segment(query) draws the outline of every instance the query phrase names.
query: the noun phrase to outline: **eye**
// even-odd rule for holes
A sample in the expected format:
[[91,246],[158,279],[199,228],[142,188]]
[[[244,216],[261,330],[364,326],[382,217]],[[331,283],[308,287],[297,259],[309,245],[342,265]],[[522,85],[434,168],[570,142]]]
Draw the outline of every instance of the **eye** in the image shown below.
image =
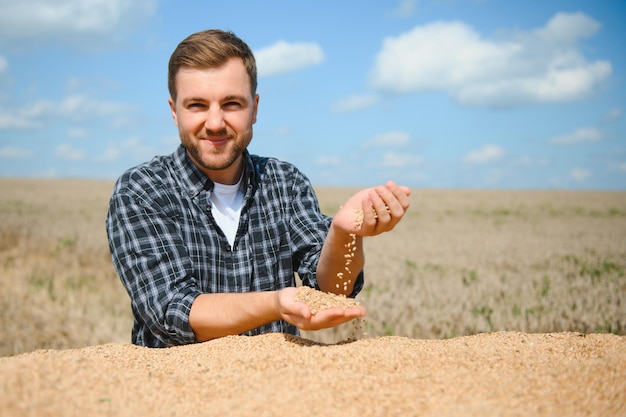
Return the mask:
[[224,107],[234,109],[240,108],[242,104],[236,101],[229,101],[231,102],[226,102],[224,105]]
[[206,106],[202,103],[197,102],[193,102],[189,104],[188,105],[187,107],[192,110],[200,110],[204,108]]

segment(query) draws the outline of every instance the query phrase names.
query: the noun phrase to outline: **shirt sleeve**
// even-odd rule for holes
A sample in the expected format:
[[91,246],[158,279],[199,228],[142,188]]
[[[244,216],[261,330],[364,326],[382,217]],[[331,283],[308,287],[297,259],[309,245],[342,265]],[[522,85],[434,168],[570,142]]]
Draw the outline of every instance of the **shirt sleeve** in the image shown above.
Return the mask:
[[[201,294],[193,274],[193,266],[182,239],[180,232],[173,219],[171,214],[158,204],[158,199],[153,197],[147,191],[141,194],[131,191],[129,187],[118,187],[110,200],[109,214],[107,218],[107,230],[113,263],[130,296],[136,325],[145,326],[156,341],[134,340],[136,344],[164,346],[193,343],[196,339],[189,323],[189,312],[196,297]],[[138,337],[145,337],[141,331]]]

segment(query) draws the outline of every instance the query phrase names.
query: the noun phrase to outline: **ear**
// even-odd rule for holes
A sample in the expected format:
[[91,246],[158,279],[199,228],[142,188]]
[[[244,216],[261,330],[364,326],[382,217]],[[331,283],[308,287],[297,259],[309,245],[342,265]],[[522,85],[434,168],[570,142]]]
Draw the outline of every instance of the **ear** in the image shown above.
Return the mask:
[[175,104],[171,97],[170,98],[169,96],[168,101],[175,125],[178,126],[178,122],[177,117]]
[[257,119],[257,115],[259,100],[259,96],[257,93],[254,98],[253,105],[253,111],[252,120],[252,124],[256,123]]

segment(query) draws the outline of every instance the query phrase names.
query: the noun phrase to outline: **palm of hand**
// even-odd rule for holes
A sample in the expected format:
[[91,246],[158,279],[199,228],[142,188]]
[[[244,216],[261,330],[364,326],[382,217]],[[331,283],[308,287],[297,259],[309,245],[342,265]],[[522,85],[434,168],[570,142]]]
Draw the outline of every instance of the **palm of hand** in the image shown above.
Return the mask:
[[283,319],[295,325],[302,330],[317,330],[325,328],[333,327],[351,320],[365,315],[365,309],[362,307],[338,308],[330,308],[318,311],[314,316],[307,304],[301,302],[295,301],[295,295],[297,290],[294,286],[282,289],[278,294],[281,315]]
[[364,189],[350,197],[338,211],[333,218],[333,225],[345,233],[360,235],[367,235],[366,230],[364,230],[365,222],[367,216],[372,216],[373,219],[372,205],[369,196],[370,189]]

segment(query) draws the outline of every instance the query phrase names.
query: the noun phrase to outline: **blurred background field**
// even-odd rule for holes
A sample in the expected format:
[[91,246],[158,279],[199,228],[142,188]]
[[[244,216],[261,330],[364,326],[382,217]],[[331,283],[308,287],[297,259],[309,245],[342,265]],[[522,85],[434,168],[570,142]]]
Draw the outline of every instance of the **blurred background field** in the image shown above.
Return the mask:
[[[302,333],[304,337],[331,344],[349,337],[405,336],[415,338],[447,338],[491,331],[555,332],[564,331],[626,333],[626,196],[624,192],[465,190],[414,189],[410,211],[393,232],[366,240],[366,286],[357,299],[368,311],[359,331],[353,323],[329,330]],[[45,348],[75,348],[113,342],[129,342],[132,320],[128,297],[115,273],[110,260],[104,224],[112,181],[2,179],[0,184],[0,357]],[[330,216],[355,189],[342,188],[317,188],[322,210]]]

